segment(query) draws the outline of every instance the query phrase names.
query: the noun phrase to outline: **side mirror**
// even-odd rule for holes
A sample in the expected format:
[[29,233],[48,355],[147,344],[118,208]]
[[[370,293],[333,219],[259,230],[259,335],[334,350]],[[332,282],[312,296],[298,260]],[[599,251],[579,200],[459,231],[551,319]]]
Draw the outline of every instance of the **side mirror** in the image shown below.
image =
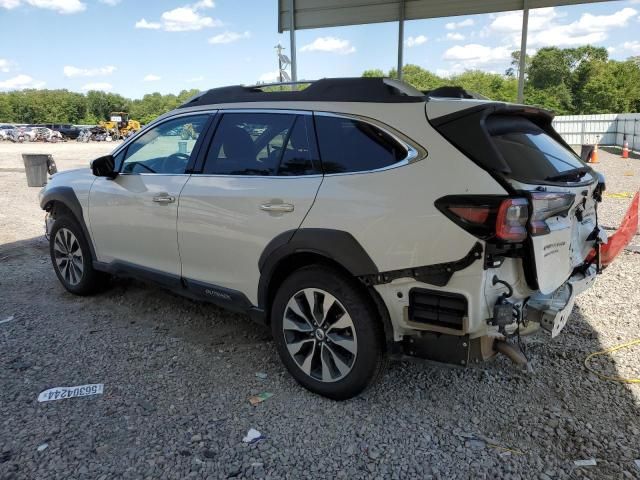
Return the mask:
[[115,167],[114,158],[112,155],[106,155],[96,159],[91,162],[92,171],[95,176],[111,178],[112,179],[116,177],[118,173],[114,171]]

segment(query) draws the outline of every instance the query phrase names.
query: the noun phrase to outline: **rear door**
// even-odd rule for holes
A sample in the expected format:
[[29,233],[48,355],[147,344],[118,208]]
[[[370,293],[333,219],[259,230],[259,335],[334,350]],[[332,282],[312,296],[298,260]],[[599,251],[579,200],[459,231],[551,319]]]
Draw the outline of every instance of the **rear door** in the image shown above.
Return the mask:
[[208,286],[220,287],[242,293],[256,306],[259,276],[258,261],[263,250],[272,239],[282,233],[297,230],[312,204],[322,181],[311,112],[240,110],[233,110],[218,114],[216,129],[200,172],[192,175],[187,182],[180,197],[178,213],[178,234],[183,277],[191,287],[213,295],[226,295]]

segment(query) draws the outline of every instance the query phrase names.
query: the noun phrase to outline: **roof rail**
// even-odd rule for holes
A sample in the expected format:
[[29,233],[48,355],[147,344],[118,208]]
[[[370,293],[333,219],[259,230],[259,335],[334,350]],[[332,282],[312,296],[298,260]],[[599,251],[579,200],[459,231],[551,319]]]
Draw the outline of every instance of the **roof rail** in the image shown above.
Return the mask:
[[[194,97],[178,108],[228,103],[261,102],[296,101],[358,102],[387,103],[405,103],[424,102],[425,98],[423,93],[409,85],[399,81],[386,78],[358,77],[351,78],[328,78],[311,81],[306,81],[249,86],[232,86],[212,89]],[[264,86],[296,85],[294,84],[309,84],[305,89],[285,91],[263,91]]]

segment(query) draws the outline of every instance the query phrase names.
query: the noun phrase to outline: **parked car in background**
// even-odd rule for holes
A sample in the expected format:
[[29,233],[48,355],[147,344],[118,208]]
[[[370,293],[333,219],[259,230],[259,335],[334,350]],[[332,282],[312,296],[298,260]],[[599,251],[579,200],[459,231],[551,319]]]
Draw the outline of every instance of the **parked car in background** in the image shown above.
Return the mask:
[[7,139],[15,143],[21,143],[29,140],[24,131],[26,129],[23,127],[15,127],[7,131]]
[[56,123],[54,124],[36,124],[30,126],[37,127],[45,127],[52,130],[59,132],[63,138],[74,140],[76,140],[81,131],[82,130],[74,125],[70,124],[64,124]]
[[10,136],[10,132],[15,128],[13,126],[7,125],[0,125],[0,141],[7,140],[9,140],[11,135]]
[[[424,93],[396,80],[376,78],[321,79],[298,91],[275,92],[240,86],[209,90],[163,116],[87,168],[54,175],[41,193],[40,205],[46,211],[52,264],[60,282],[69,291],[83,296],[96,291],[110,275],[138,277],[242,313],[270,326],[278,353],[292,376],[307,389],[337,400],[355,396],[380,376],[390,355],[407,355],[460,365],[486,360],[501,352],[523,367],[528,363],[516,340],[524,329],[543,328],[554,338],[565,327],[578,294],[592,286],[600,267],[600,247],[607,235],[598,225],[597,210],[604,188],[604,177],[584,163],[552,127],[553,114],[539,108],[480,99],[455,86]],[[185,142],[179,135],[188,126],[194,137]]]

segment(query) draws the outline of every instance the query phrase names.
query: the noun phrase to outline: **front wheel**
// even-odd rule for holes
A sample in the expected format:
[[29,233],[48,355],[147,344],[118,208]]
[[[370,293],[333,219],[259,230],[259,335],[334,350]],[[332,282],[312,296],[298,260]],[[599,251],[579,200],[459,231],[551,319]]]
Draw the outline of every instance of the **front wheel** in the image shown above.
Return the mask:
[[385,366],[384,337],[379,316],[371,301],[355,282],[338,271],[324,266],[309,266],[295,272],[283,282],[274,299],[272,311],[272,331],[278,352],[287,369],[300,384],[311,391],[336,400],[348,399],[362,392],[380,376]]
[[81,228],[75,219],[69,216],[61,216],[56,219],[52,227],[50,235],[50,255],[54,269],[59,280],[66,290],[77,295],[88,295],[99,290],[106,282],[108,275],[93,269],[92,258],[88,242],[83,233]]

